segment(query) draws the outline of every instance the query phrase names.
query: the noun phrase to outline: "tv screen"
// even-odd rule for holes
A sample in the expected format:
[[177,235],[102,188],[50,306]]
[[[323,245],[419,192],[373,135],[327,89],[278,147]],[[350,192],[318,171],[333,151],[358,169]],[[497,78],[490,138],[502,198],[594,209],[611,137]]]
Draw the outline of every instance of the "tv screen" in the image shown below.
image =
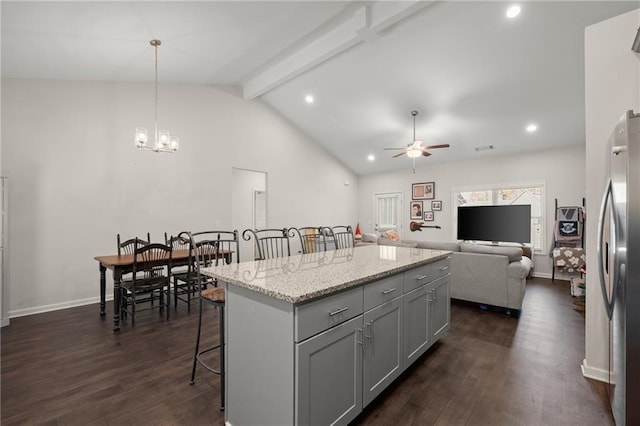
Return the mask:
[[468,206],[458,207],[458,220],[457,239],[462,240],[476,240],[498,242],[530,243],[531,229],[531,205],[502,205],[500,206]]

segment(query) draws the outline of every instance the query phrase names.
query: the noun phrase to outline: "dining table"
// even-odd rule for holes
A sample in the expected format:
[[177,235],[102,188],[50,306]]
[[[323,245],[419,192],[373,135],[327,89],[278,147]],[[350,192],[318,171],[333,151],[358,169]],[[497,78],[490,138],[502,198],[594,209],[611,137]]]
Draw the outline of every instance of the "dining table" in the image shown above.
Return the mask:
[[[117,254],[93,257],[99,263],[100,283],[99,281],[100,301],[100,316],[106,316],[106,269],[112,270],[114,284],[113,289],[113,311],[114,332],[120,330],[120,317],[121,295],[120,291],[122,278],[123,274],[133,272],[134,254]],[[189,265],[194,260],[195,256],[190,255],[190,249],[177,249],[172,251],[171,261],[172,267]],[[233,252],[229,250],[220,250],[219,253],[225,257],[225,261],[228,263]],[[144,263],[138,258],[138,264],[144,267]]]

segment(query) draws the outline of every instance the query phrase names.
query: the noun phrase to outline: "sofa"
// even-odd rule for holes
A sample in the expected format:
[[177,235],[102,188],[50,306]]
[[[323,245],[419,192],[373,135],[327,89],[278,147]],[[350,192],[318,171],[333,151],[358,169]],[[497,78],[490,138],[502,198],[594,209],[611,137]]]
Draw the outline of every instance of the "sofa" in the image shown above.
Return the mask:
[[525,293],[526,279],[532,266],[532,260],[522,255],[522,248],[510,246],[494,246],[463,242],[440,242],[401,240],[394,241],[384,236],[378,236],[371,234],[364,234],[361,244],[373,244],[398,246],[451,251],[450,297],[455,299],[478,303],[485,308],[496,308],[516,318],[520,316]]

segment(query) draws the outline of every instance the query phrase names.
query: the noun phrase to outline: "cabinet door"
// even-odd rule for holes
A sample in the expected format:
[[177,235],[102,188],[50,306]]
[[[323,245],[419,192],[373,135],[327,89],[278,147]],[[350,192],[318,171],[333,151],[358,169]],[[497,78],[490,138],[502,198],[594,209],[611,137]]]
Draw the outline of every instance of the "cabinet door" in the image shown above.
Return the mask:
[[363,401],[364,407],[370,402],[396,378],[400,375],[403,370],[403,297],[399,297],[364,313],[364,390]]
[[448,275],[431,283],[428,287],[430,294],[430,329],[433,342],[447,335],[450,327],[450,305],[449,282],[449,277]]
[[295,412],[297,425],[346,425],[362,411],[362,315],[355,318],[306,340],[296,345],[296,408]]
[[403,299],[404,305],[404,362],[405,368],[409,366],[427,350],[430,344],[429,313],[430,304],[429,301],[429,290],[428,286],[422,286],[404,295]]

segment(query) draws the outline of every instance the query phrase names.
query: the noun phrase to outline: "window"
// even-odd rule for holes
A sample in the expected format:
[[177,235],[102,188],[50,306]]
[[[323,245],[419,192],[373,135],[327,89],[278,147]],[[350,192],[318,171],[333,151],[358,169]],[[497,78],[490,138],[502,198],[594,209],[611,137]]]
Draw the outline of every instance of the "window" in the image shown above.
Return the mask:
[[[531,240],[534,250],[542,253],[544,244],[544,208],[543,204],[544,196],[544,184],[528,184],[526,185],[504,186],[467,190],[454,190],[453,196],[455,201],[456,206],[504,205],[531,205]],[[454,212],[455,217],[455,221],[453,229],[457,229],[457,208]]]

